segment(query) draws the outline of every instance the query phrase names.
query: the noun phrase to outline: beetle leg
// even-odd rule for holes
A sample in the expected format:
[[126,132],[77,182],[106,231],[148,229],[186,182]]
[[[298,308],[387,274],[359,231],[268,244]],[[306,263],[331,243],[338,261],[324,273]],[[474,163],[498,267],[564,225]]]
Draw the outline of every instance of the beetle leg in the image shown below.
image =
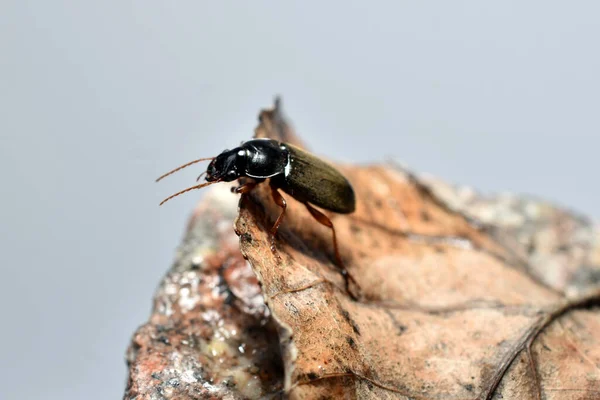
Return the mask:
[[237,187],[232,187],[231,191],[234,193],[242,194],[247,193],[251,191],[256,187],[257,183],[255,182],[248,182],[244,184]]
[[276,221],[271,229],[271,250],[275,253],[275,236],[277,232],[278,228],[282,221],[285,214],[286,209],[287,205],[286,200],[281,195],[275,187],[271,186],[272,197],[275,202],[282,210]]
[[316,220],[323,225],[330,228],[332,232],[334,249],[336,259],[340,272],[344,279],[346,292],[355,300],[358,300],[357,296],[354,295],[350,290],[350,282],[352,282],[356,287],[360,287],[356,281],[348,271],[345,266],[341,258],[338,247],[335,229],[330,219],[324,214],[312,206],[308,203],[304,203],[306,207],[313,217]]

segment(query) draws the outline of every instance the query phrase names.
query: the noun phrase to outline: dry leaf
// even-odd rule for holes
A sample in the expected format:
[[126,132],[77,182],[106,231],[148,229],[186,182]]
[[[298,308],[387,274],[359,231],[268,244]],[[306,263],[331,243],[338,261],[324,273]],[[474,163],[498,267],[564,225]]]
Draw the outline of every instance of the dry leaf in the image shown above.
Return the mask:
[[[125,399],[289,398],[301,399],[600,399],[600,232],[586,219],[539,201],[513,196],[483,197],[472,190],[414,174],[396,164],[367,166],[337,165],[354,185],[357,196],[357,211],[349,215],[328,214],[335,225],[343,261],[360,285],[360,300],[349,298],[334,258],[330,231],[312,219],[307,210],[287,195],[288,210],[277,235],[273,253],[269,231],[279,212],[265,183],[239,201],[239,216],[227,187],[215,187],[195,212],[175,263],[159,287],[151,320],[137,331],[128,355],[130,374]],[[262,111],[256,135],[302,145],[283,117],[278,102],[273,110]],[[235,217],[241,253],[230,225]]]
[[[467,201],[452,201],[452,188],[424,180],[395,165],[352,166],[337,165],[354,186],[357,196],[357,211],[349,216],[328,213],[335,226],[344,263],[359,282],[362,298],[354,302],[345,291],[343,281],[335,266],[330,231],[313,220],[304,207],[287,195],[288,209],[277,236],[277,251],[271,252],[268,231],[279,212],[266,185],[242,197],[236,226],[242,249],[261,283],[266,303],[281,330],[280,339],[285,371],[285,390],[294,399],[336,398],[465,399],[600,399],[600,292],[593,286],[599,275],[597,234],[588,222],[563,211],[531,201],[495,207],[500,210],[524,208],[520,221],[510,222],[482,200],[479,205],[493,215],[487,219]],[[290,140],[289,131],[276,108],[262,113],[256,136]]]

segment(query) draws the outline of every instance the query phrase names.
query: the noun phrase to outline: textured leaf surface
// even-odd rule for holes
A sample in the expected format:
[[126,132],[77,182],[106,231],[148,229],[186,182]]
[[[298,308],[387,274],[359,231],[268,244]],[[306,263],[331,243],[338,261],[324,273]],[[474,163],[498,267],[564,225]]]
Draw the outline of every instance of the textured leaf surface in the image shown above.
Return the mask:
[[[450,185],[434,178],[416,175],[395,164],[363,166],[337,165],[353,184],[357,195],[357,211],[350,215],[329,214],[336,228],[343,261],[360,285],[358,302],[350,298],[335,264],[330,231],[312,219],[305,207],[284,194],[289,207],[272,249],[269,231],[279,212],[265,183],[241,198],[236,212],[237,197],[225,185],[213,187],[195,212],[174,264],[158,287],[150,320],[135,333],[128,355],[129,379],[124,399],[271,399],[285,397],[300,399],[600,399],[600,231],[585,218],[538,200],[512,195],[482,196],[469,188]],[[261,113],[256,135],[302,145],[277,106]],[[240,244],[231,227],[234,217]]]
[[[236,228],[240,236],[242,253],[249,260],[263,288],[266,303],[282,332],[280,336],[285,369],[285,390],[292,398],[311,399],[318,398],[503,399],[579,399],[600,398],[600,329],[599,294],[594,290],[599,271],[597,231],[584,219],[540,202],[487,200],[460,200],[460,190],[416,176],[395,165],[338,166],[354,186],[357,196],[357,211],[350,215],[329,214],[337,230],[343,261],[360,284],[361,300],[353,301],[344,290],[343,279],[335,268],[330,230],[315,222],[303,206],[287,196],[288,211],[276,239],[276,251],[271,251],[269,230],[279,212],[265,185],[242,198]],[[294,141],[276,109],[262,113],[256,135]],[[509,224],[508,210],[519,216]]]

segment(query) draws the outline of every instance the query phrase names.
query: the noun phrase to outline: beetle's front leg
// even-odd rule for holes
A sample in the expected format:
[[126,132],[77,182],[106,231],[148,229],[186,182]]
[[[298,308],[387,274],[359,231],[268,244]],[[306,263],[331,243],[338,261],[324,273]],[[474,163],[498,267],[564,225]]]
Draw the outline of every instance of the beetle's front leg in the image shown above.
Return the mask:
[[232,187],[231,189],[232,193],[243,194],[248,193],[254,189],[257,185],[259,183],[252,181],[251,182],[247,182],[236,187]]

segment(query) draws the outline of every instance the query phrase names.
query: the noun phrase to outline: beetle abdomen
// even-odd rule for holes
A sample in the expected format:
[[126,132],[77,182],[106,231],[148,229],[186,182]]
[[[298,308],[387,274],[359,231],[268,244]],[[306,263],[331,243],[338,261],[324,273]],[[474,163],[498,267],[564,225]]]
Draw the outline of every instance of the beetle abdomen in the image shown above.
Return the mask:
[[301,202],[308,202],[324,209],[339,213],[352,213],[355,209],[355,196],[354,191],[348,180],[332,166],[315,156],[292,145],[284,144],[289,152],[290,164],[283,178],[284,183],[280,188]]

